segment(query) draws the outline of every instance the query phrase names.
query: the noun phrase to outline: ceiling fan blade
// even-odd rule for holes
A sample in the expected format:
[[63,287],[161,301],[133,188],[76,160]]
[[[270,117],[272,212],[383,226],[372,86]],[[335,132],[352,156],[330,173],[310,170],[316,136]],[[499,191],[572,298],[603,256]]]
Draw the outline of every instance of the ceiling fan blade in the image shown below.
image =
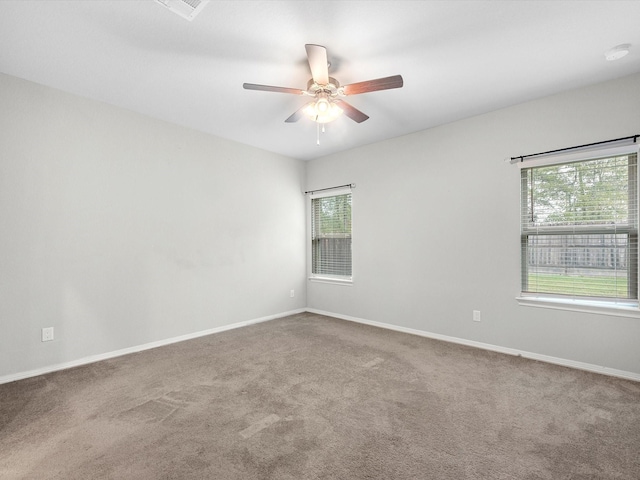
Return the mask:
[[293,114],[284,121],[287,123],[292,123],[296,122],[302,118],[304,114],[304,109],[308,106],[314,102],[308,102],[308,103],[304,105],[293,113]]
[[272,86],[248,83],[244,83],[243,86],[244,89],[253,90],[266,91],[283,93],[287,93],[291,94],[300,95],[304,94],[303,90],[293,88]]
[[365,114],[348,103],[341,99],[337,99],[333,101],[342,109],[345,115],[353,120],[358,123],[360,123],[368,119],[370,117]]
[[395,75],[388,77],[355,83],[348,85],[342,87],[344,95],[352,95],[387,89],[401,88],[403,85],[403,79],[401,75]]
[[319,85],[325,85],[329,83],[328,66],[328,62],[326,48],[320,45],[306,44],[305,47],[312,76],[315,83]]

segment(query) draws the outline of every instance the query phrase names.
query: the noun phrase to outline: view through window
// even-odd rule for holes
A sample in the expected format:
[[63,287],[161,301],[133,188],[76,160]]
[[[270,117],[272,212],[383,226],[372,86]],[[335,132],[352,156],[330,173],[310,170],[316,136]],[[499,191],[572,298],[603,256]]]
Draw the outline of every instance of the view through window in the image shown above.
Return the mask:
[[337,195],[312,198],[311,203],[312,229],[312,275],[317,276],[337,277],[343,279],[350,279],[352,275],[351,228],[351,193]]
[[541,294],[610,300],[638,301],[638,238],[637,153],[631,153],[568,163],[522,168],[521,173],[522,216],[521,222],[522,274],[522,294]]

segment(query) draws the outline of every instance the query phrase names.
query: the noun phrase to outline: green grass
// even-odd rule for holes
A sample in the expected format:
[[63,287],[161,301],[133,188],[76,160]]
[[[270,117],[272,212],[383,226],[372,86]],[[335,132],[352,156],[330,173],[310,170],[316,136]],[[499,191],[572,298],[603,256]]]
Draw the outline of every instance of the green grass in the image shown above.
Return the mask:
[[556,274],[541,274],[531,273],[529,276],[529,286],[528,291],[538,293],[567,294],[585,296],[626,298],[628,294],[627,289],[627,279],[623,277],[605,276],[581,277],[573,277]]

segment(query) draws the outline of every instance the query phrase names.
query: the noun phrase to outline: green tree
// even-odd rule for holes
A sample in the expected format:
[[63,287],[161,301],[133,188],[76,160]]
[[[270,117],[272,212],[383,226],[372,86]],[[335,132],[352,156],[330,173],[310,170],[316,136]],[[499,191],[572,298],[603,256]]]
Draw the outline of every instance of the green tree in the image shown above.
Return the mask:
[[550,226],[628,223],[630,198],[629,191],[629,167],[627,155],[588,161],[526,169],[528,194],[527,217],[532,226]]
[[339,195],[314,199],[315,224],[317,233],[323,235],[351,234],[351,194]]

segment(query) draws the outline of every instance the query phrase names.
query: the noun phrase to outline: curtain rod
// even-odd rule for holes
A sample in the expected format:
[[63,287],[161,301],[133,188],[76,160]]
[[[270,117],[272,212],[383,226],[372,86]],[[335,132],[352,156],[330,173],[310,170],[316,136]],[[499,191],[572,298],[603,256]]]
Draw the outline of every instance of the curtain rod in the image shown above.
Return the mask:
[[348,184],[331,187],[320,189],[307,191],[303,192],[306,194],[312,194],[318,192],[336,189],[342,188],[344,187],[355,188],[356,184],[350,183],[352,184]]
[[615,139],[597,142],[564,148],[543,152],[526,155],[511,157],[511,162],[518,160],[521,162],[523,162],[525,158],[535,157],[537,156],[555,153],[583,148],[593,146],[617,142],[625,140],[632,140],[635,144],[638,137],[639,139],[640,135],[634,135],[632,136],[624,137]]

